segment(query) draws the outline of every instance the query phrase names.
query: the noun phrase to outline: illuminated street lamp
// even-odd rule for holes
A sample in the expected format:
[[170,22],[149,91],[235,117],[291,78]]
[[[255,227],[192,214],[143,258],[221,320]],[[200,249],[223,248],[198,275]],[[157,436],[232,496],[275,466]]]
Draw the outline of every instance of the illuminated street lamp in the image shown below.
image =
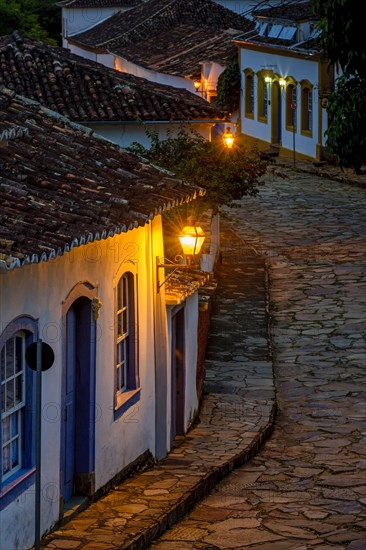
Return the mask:
[[[205,239],[205,235],[201,227],[195,224],[193,218],[189,217],[188,220],[188,225],[184,227],[178,237],[180,241],[185,258],[187,263],[182,263],[172,262],[163,258],[156,257],[157,277],[157,293],[160,289],[173,274],[178,269],[194,269],[193,260],[200,252]],[[159,268],[173,269],[173,271],[165,278],[163,282],[159,283]],[[178,256],[177,259],[182,257]]]
[[189,218],[188,221],[189,225],[185,226],[179,236],[179,238],[183,251],[184,255],[187,256],[188,262],[189,263],[193,256],[199,254],[205,239],[205,235],[201,227],[193,224],[192,218]]
[[201,81],[199,80],[195,80],[194,82],[194,86],[197,92],[198,92],[199,89],[201,85]]
[[231,149],[233,147],[234,141],[234,136],[231,131],[231,127],[227,127],[225,132],[223,135],[223,141],[226,147]]

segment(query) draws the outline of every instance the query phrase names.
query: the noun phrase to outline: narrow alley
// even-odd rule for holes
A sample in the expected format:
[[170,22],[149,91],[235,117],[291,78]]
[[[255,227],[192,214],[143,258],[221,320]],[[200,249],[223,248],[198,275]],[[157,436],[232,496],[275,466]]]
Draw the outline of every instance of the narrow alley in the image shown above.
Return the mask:
[[[365,190],[304,173],[284,169],[285,178],[269,175],[258,197],[244,198],[241,209],[226,209],[222,226],[233,229],[243,242],[243,250],[248,246],[265,256],[269,272],[271,326],[278,411],[273,434],[253,459],[232,473],[180,522],[169,530],[151,547],[155,550],[236,549],[281,550],[366,550],[366,462],[365,458],[366,378],[366,195]],[[224,243],[223,256],[230,254],[230,244]]]

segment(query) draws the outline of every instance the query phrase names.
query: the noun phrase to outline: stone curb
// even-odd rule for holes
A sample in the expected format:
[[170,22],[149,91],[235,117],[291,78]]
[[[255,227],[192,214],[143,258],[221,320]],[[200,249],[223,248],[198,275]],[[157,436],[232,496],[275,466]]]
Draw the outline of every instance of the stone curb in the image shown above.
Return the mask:
[[276,413],[276,405],[273,403],[269,419],[266,425],[253,439],[247,446],[230,459],[206,474],[200,481],[191,487],[186,494],[167,510],[154,526],[147,528],[145,532],[137,536],[126,545],[118,546],[119,550],[146,550],[151,544],[155,540],[169,528],[185,516],[192,508],[196,504],[205,496],[222,480],[231,472],[244,464],[254,456],[258,452],[265,440],[269,437],[272,432]]

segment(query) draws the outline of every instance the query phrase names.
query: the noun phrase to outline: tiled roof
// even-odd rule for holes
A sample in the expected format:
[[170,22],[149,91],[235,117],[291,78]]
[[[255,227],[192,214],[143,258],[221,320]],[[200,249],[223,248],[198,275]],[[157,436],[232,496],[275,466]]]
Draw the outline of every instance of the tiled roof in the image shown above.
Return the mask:
[[203,192],[199,188],[177,179],[169,173],[154,167],[146,161],[121,149],[116,145],[96,135],[92,131],[70,121],[66,118],[6,89],[0,88],[0,134],[1,138],[0,159],[0,268],[9,269],[29,263],[37,263],[60,255],[76,246],[106,238],[146,224],[158,213],[193,199]]
[[[237,54],[237,47],[232,43],[233,33],[226,31],[203,28],[182,24],[175,27],[156,36],[148,38],[142,42],[132,43],[124,47],[114,49],[114,53],[136,64],[158,72],[185,77],[200,76],[201,68],[199,64],[203,61],[210,61],[219,63],[225,66],[229,60]],[[148,57],[146,51],[150,52]]]
[[227,9],[211,0],[148,0],[139,6],[124,13],[120,12],[98,25],[89,30],[69,38],[68,41],[91,48],[95,48],[113,52],[120,49],[129,44],[135,44],[139,42],[168,31],[178,25],[186,24],[198,27],[222,30],[232,29],[243,32],[250,29],[253,25],[252,21]]
[[64,0],[56,3],[59,7],[76,8],[98,8],[117,7],[115,8],[133,7],[138,5],[144,0]]
[[199,96],[184,89],[159,84],[108,68],[100,64],[72,54],[66,49],[51,46],[21,38],[16,32],[11,36],[0,38],[0,84],[15,91],[19,94],[38,101],[43,105],[79,122],[92,121],[174,121],[215,120],[226,118],[224,114],[213,107]]
[[[196,271],[192,270],[188,272],[177,269],[174,273],[170,275],[165,284],[165,298],[167,305],[176,305],[181,303],[203,286],[208,282],[211,274],[200,271],[198,267]],[[169,270],[165,272],[169,276]]]
[[279,5],[268,8],[253,10],[252,14],[255,18],[262,17],[267,19],[286,20],[296,21],[303,20],[314,19],[315,15],[311,5],[311,1],[307,0],[295,2],[285,2]]

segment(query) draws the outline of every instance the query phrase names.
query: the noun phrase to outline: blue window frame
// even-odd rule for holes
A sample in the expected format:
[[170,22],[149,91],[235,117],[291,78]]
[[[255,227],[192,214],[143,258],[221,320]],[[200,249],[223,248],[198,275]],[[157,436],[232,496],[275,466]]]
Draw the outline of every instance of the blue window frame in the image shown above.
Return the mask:
[[307,81],[303,81],[301,84],[301,129],[303,134],[311,137],[313,129],[313,86]]
[[254,112],[254,76],[252,71],[247,71],[245,75],[245,115],[248,117],[253,118]]
[[115,413],[117,417],[140,398],[139,385],[137,343],[137,301],[134,275],[130,272],[126,272],[119,278],[116,288],[116,317],[115,321],[116,333],[115,366]]
[[23,316],[16,319],[6,327],[5,331],[0,336],[0,404],[1,418],[0,441],[0,511],[30,486],[34,481],[35,450],[34,437],[34,426],[32,410],[34,402],[34,373],[27,366],[25,360],[26,347],[37,338],[37,321],[27,316]]

